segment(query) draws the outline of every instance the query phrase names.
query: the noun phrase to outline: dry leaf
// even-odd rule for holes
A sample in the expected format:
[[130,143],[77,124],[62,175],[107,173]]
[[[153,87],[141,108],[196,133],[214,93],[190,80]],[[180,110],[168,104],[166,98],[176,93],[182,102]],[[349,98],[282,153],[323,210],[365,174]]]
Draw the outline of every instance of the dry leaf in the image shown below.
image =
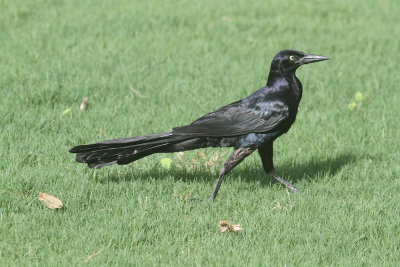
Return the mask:
[[80,106],[80,110],[83,111],[86,107],[88,102],[88,98],[86,97],[84,97],[82,102]]
[[234,232],[243,231],[244,229],[240,227],[240,224],[238,224],[232,225],[229,221],[225,220],[219,222],[220,232],[226,232],[230,231]]
[[63,205],[61,201],[57,198],[49,194],[44,193],[40,192],[38,198],[39,200],[44,202],[49,209],[52,209],[63,208]]

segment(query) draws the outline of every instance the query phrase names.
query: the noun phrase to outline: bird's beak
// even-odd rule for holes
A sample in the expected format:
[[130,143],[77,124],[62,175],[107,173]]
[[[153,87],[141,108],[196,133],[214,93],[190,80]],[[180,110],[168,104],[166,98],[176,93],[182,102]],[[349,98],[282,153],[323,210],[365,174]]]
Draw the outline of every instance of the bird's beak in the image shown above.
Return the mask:
[[303,64],[307,64],[320,61],[329,60],[330,58],[324,56],[312,54],[307,54],[301,59],[301,63]]

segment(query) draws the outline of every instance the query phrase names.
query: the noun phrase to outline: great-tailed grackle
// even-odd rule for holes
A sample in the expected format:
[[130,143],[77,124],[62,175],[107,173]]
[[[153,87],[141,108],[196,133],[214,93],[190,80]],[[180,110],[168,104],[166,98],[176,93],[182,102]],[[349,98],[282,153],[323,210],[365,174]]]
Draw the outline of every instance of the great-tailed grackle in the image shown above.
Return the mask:
[[266,86],[260,89],[242,100],[232,103],[202,117],[188,125],[175,128],[170,132],[104,141],[92,144],[73,147],[70,152],[77,153],[75,161],[88,164],[89,168],[99,168],[116,163],[120,165],[127,164],[155,153],[165,153],[182,151],[208,147],[233,147],[235,150],[222,167],[218,180],[209,200],[214,200],[217,194],[224,176],[255,150],[257,149],[262,161],[265,172],[295,192],[297,188],[277,175],[274,171],[273,160],[273,141],[278,137],[288,131],[295,120],[302,94],[302,86],[299,80],[295,75],[296,69],[301,65],[330,59],[324,56],[315,55],[293,50],[283,50],[273,58],[268,79]]

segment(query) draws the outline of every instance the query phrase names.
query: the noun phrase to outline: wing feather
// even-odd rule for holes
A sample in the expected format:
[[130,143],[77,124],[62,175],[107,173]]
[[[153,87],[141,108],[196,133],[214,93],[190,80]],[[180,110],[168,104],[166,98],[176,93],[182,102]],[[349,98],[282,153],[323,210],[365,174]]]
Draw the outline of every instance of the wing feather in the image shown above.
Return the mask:
[[189,125],[174,128],[172,132],[180,134],[192,134],[200,136],[234,136],[252,133],[256,133],[268,132],[274,129],[286,119],[289,117],[289,109],[282,101],[271,101],[256,103],[250,107],[241,101],[238,101],[221,108],[198,119]]

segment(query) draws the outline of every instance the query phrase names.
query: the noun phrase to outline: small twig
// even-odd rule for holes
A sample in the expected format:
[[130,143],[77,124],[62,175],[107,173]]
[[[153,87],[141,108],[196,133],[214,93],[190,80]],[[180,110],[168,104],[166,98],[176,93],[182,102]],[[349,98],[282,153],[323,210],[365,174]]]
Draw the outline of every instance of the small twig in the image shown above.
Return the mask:
[[134,93],[139,97],[144,99],[148,97],[143,95],[142,95],[136,90],[134,88],[131,84],[130,86],[130,90]]
[[97,252],[91,255],[85,260],[83,262],[87,263],[91,261],[91,259],[97,255],[105,249],[103,248],[101,249]]

